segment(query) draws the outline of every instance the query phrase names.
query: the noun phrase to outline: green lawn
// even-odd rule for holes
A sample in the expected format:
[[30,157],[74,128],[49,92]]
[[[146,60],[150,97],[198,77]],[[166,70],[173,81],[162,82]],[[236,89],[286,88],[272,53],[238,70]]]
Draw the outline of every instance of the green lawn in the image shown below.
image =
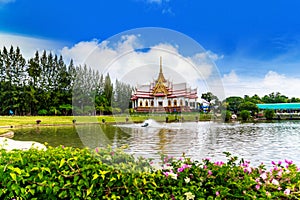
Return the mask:
[[0,116],[0,125],[4,128],[8,128],[11,126],[33,126],[37,124],[36,120],[41,120],[40,125],[72,125],[75,118],[76,123],[96,123],[105,121],[107,123],[126,123],[124,122],[133,123],[140,123],[150,118],[160,122],[165,122],[167,116],[170,123],[177,120],[175,119],[186,121],[195,121],[197,117],[197,119],[202,121],[205,120],[210,120],[211,116],[208,114],[203,114],[199,115],[199,113],[190,113],[186,114],[179,115],[172,114],[168,114],[142,115],[144,114],[130,116],[122,115],[99,116],[95,117],[91,116]]

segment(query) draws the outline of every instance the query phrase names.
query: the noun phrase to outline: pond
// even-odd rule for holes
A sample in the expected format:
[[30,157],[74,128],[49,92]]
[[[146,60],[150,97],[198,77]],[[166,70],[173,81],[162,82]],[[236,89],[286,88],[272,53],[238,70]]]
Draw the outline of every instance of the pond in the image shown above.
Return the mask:
[[127,151],[136,155],[150,158],[159,159],[161,153],[177,157],[180,157],[184,152],[186,156],[199,160],[209,157],[216,161],[227,160],[222,152],[227,151],[239,157],[251,161],[252,165],[256,166],[263,162],[269,167],[272,160],[276,161],[285,159],[292,160],[300,167],[300,157],[297,152],[300,152],[300,125],[299,121],[281,121],[274,123],[227,123],[205,122],[165,123],[160,123],[150,120],[148,127],[141,127],[141,124],[101,125],[88,125],[56,127],[41,127],[16,129],[14,139],[19,140],[34,140],[42,143],[46,142],[52,146],[56,146],[60,145],[77,147],[81,148],[87,146],[91,148],[110,145],[114,147],[126,144],[130,145]]

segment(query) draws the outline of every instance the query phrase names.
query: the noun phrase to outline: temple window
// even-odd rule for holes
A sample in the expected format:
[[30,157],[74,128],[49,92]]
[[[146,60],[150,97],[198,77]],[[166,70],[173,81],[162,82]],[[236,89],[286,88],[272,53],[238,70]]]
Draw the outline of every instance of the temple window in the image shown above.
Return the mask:
[[159,101],[158,104],[158,106],[162,107],[163,106],[163,102],[161,101]]
[[146,101],[146,107],[148,107],[148,101]]
[[154,101],[152,99],[151,104],[152,108],[154,105]]
[[177,100],[175,98],[174,102],[174,106],[177,106]]
[[142,107],[143,105],[142,100],[140,100],[139,106]]
[[183,106],[183,102],[181,98],[180,101],[180,106]]
[[171,100],[168,100],[168,106],[171,106]]

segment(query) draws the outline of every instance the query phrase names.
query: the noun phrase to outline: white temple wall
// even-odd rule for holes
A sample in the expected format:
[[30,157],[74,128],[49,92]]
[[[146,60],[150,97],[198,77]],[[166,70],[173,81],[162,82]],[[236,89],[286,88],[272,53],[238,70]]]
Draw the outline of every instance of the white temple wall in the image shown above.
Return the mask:
[[168,105],[168,101],[166,97],[155,97],[154,100],[154,107],[160,107],[159,104],[159,102],[162,102],[162,107],[164,107]]

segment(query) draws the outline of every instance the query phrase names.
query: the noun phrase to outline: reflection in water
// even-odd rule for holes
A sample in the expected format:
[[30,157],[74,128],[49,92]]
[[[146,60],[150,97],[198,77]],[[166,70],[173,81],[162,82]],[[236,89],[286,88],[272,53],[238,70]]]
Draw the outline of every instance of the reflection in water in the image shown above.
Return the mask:
[[179,158],[183,153],[188,156],[198,160],[208,157],[213,158],[213,160],[221,160],[226,161],[225,155],[222,153],[226,151],[245,159],[250,160],[252,164],[256,166],[263,162],[268,166],[271,166],[271,160],[275,161],[287,159],[294,160],[300,167],[300,159],[297,153],[300,149],[300,124],[296,121],[284,121],[277,123],[256,123],[258,124],[246,123],[242,124],[238,123],[233,123],[229,124],[210,122],[199,122],[197,123],[189,122],[178,124],[162,124],[162,129],[149,127],[143,128],[132,125],[121,125],[126,127],[131,126],[127,133],[133,136],[126,142],[129,144],[131,152],[135,154],[158,159],[160,153],[171,155]]
[[154,127],[141,127],[140,124],[128,124],[116,126],[104,125],[94,125],[71,127],[49,127],[27,128],[19,129],[15,130],[15,139],[20,140],[34,140],[42,143],[47,142],[54,147],[62,144],[66,146],[82,147],[86,146],[93,148],[109,144],[115,147],[121,146],[125,144],[129,144],[128,152],[133,153],[137,156],[142,156],[159,160],[161,153],[179,157],[184,153],[188,156],[198,160],[208,157],[213,158],[213,160],[227,160],[222,152],[226,151],[245,159],[250,160],[252,164],[257,166],[262,160],[268,167],[273,159],[275,161],[287,159],[292,160],[300,166],[300,158],[298,155],[300,148],[300,123],[296,121],[283,121],[276,123],[259,123],[255,124],[247,123],[243,124],[237,123],[228,124],[211,122],[195,122],[159,124]]

